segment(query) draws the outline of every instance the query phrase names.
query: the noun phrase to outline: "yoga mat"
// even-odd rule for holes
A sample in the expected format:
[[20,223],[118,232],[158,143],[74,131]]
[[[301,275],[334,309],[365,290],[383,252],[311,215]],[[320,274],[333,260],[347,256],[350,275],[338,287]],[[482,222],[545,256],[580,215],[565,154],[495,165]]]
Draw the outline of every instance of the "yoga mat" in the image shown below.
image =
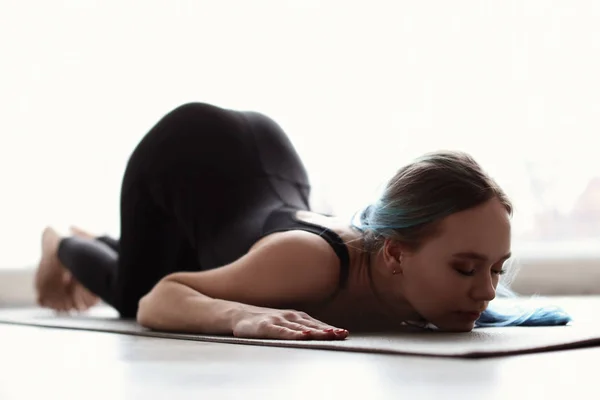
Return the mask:
[[[151,337],[224,343],[358,352],[446,357],[478,358],[521,354],[586,347],[600,345],[600,324],[591,319],[579,323],[575,320],[566,326],[546,327],[521,327],[479,328],[467,333],[424,332],[411,329],[404,332],[369,334],[357,333],[342,341],[302,341],[247,339],[227,336],[185,334],[153,331],[142,327],[132,320],[119,319],[113,309],[99,306],[79,315],[57,315],[49,310],[35,308],[13,309],[0,309],[0,323],[56,328],[106,332]],[[584,298],[578,300],[570,299],[566,302],[571,307],[562,307],[569,312],[573,310],[579,311],[581,315],[587,315],[598,310],[600,306],[600,298]],[[559,301],[555,301],[551,304],[564,305]]]

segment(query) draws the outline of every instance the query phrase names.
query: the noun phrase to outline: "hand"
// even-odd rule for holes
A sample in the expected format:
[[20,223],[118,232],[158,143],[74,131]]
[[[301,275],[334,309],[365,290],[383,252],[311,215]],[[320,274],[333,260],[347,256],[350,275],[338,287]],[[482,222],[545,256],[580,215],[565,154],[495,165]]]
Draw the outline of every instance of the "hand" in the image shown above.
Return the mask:
[[348,331],[328,325],[311,317],[307,314],[303,312],[292,310],[262,309],[260,310],[244,311],[243,313],[233,325],[233,335],[237,337],[249,338],[266,339],[301,340],[342,340],[349,336]]

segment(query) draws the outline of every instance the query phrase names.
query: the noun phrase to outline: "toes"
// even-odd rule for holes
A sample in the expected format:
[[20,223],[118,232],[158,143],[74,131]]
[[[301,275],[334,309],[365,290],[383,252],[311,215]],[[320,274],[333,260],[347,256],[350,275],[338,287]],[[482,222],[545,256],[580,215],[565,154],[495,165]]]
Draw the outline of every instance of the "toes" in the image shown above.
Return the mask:
[[43,252],[52,252],[58,247],[58,243],[60,240],[60,236],[57,231],[56,231],[51,227],[46,227],[42,234],[42,249],[46,251]]
[[99,300],[99,298],[88,290],[88,289],[80,285],[78,288],[79,299],[81,300],[81,305],[82,303],[84,307],[84,311],[90,308],[96,304]]
[[92,234],[80,228],[75,226],[71,226],[70,229],[71,234],[75,236],[79,236],[84,238],[91,239],[95,238],[95,235]]
[[89,307],[87,304],[85,297],[85,293],[83,291],[81,287],[79,287],[75,289],[73,296],[75,308],[79,311],[86,311]]

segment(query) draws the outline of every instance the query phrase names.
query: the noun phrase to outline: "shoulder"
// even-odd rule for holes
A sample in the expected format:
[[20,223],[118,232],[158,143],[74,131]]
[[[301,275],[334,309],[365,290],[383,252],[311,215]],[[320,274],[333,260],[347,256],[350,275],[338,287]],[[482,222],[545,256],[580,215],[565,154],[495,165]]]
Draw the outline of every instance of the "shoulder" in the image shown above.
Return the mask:
[[259,256],[259,254],[264,256],[282,258],[294,263],[304,265],[304,268],[311,269],[311,265],[319,265],[316,269],[322,273],[328,273],[334,275],[339,275],[340,260],[331,246],[324,238],[314,233],[301,230],[290,230],[271,234],[257,242],[251,249],[248,254]]
[[289,250],[299,249],[306,250],[311,250],[319,253],[321,252],[328,253],[329,245],[325,239],[314,233],[299,229],[293,229],[291,230],[283,231],[272,233],[262,238],[252,246],[249,252],[251,252],[268,247],[271,249],[284,247]]
[[288,304],[320,302],[329,298],[339,288],[340,270],[340,262],[335,253],[324,239],[310,232],[292,230],[272,234],[264,238],[246,254],[232,263],[212,270],[196,272],[181,272],[170,275],[166,280],[175,280],[210,297],[240,302],[259,306],[280,307]]

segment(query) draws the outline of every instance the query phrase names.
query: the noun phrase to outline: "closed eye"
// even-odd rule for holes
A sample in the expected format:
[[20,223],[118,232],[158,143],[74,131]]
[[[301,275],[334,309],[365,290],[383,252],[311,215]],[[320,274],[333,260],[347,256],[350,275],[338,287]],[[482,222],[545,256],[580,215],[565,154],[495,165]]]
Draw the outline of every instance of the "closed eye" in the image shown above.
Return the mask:
[[465,270],[457,269],[455,270],[460,274],[464,276],[474,276],[474,275],[476,271],[475,269],[466,271]]
[[[461,275],[470,277],[475,275],[477,269],[474,268],[470,269],[466,269],[465,266],[459,265],[454,265],[455,270]],[[491,272],[492,274],[500,276],[506,273],[505,269],[496,270],[492,269]]]

